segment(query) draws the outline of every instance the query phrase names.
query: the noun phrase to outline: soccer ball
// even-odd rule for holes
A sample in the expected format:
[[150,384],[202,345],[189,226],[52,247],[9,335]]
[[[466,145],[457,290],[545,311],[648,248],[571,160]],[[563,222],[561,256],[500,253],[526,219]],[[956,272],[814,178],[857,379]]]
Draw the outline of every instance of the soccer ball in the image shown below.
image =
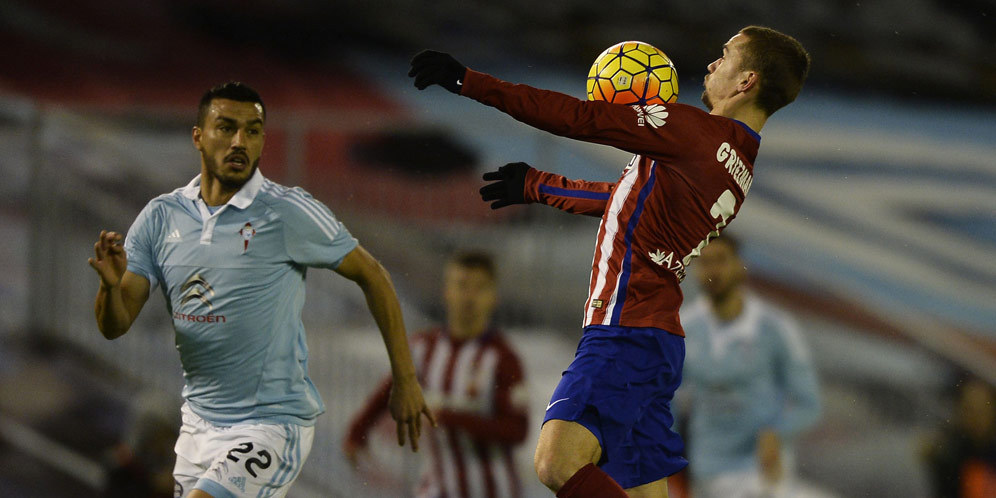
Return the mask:
[[677,74],[673,64],[666,54],[649,44],[637,41],[626,41],[611,46],[598,56],[591,67],[587,80],[587,99],[620,104],[637,104],[642,105],[669,103],[677,101],[678,91]]

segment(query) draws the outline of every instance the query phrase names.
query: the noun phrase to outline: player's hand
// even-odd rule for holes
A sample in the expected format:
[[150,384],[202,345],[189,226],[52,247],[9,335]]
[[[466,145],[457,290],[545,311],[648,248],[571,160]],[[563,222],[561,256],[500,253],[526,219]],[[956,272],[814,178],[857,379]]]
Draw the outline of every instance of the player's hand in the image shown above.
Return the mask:
[[123,246],[121,245],[122,237],[118,232],[101,231],[99,239],[94,245],[94,257],[87,259],[90,266],[96,270],[104,287],[111,288],[119,286],[127,268],[127,258]]
[[411,62],[411,66],[408,76],[413,77],[415,87],[422,90],[433,84],[437,84],[456,94],[460,94],[467,68],[449,54],[430,50],[423,50],[414,56]]
[[496,201],[491,203],[491,210],[515,204],[525,204],[524,193],[526,174],[532,167],[523,162],[505,164],[496,171],[485,173],[482,178],[486,181],[494,181],[479,189],[483,201]]
[[773,430],[767,429],[762,431],[758,434],[757,445],[757,449],[758,461],[764,482],[775,483],[781,481],[783,470],[781,459],[781,441],[779,435]]
[[421,432],[421,417],[423,413],[434,427],[438,424],[424,400],[421,389],[415,377],[411,376],[403,379],[394,378],[392,385],[389,401],[390,414],[397,424],[397,434],[399,446],[405,446],[406,434],[410,441],[414,452],[418,452],[418,442]]

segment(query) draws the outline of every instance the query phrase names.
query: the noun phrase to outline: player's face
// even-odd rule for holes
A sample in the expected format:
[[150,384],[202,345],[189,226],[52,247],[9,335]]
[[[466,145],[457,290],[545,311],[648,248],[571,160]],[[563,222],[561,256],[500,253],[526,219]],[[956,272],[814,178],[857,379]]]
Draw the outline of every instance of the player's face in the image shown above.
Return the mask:
[[203,126],[194,128],[194,146],[199,150],[207,173],[213,177],[226,187],[236,189],[246,183],[258,167],[264,141],[264,119],[262,107],[258,103],[243,102],[224,99],[214,99],[210,104]]
[[491,318],[497,302],[497,289],[494,281],[485,270],[477,268],[469,268],[454,264],[449,264],[444,275],[444,288],[443,292],[448,321],[452,326],[458,325],[462,328],[478,329],[487,325]]
[[746,35],[738,33],[723,46],[723,53],[721,57],[707,66],[708,73],[704,78],[704,90],[702,96],[702,101],[710,111],[720,102],[738,94],[737,86],[742,79],[743,48],[747,41]]
[[702,249],[699,257],[696,261],[697,273],[700,285],[705,293],[714,300],[720,300],[726,297],[744,281],[746,274],[742,261],[730,245],[721,241],[715,241]]

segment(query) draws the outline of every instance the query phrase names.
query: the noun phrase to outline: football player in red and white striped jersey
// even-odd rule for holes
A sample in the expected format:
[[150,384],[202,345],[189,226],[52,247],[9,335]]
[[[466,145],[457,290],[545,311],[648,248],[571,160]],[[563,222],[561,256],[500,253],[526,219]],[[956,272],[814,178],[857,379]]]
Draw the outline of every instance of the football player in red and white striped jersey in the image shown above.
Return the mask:
[[497,208],[514,204],[544,203],[572,213],[601,216],[581,337],[575,359],[564,373],[547,406],[534,460],[538,479],[560,498],[667,497],[667,477],[685,468],[682,440],[672,429],[671,399],[680,382],[684,353],[684,335],[678,313],[683,297],[679,285],[691,260],[734,219],[750,190],[761,131],[769,116],[795,99],[807,75],[811,59],[796,39],[769,28],[748,25],[723,45],[722,55],[707,67],[702,98],[709,112],[684,104],[619,105],[601,101],[582,101],[565,94],[512,83],[467,68],[447,53],[425,50],[413,57],[409,74],[418,90],[434,85],[495,108],[524,123],[559,136],[611,146],[635,154],[617,182],[587,182],[537,170],[524,163],[510,163],[483,177],[492,182],[481,189],[482,198]]
[[[443,294],[446,310],[446,325],[418,333],[410,340],[420,385],[424,386],[424,395],[440,426],[428,432],[430,461],[425,464],[414,495],[419,497],[476,498],[492,497],[497,498],[523,496],[513,457],[513,449],[524,441],[528,431],[527,396],[520,359],[501,332],[489,326],[497,301],[495,270],[490,255],[467,252],[453,257],[445,269]],[[354,418],[344,444],[344,450],[348,458],[355,463],[366,442],[366,437],[377,421],[387,410],[391,379],[387,378]]]

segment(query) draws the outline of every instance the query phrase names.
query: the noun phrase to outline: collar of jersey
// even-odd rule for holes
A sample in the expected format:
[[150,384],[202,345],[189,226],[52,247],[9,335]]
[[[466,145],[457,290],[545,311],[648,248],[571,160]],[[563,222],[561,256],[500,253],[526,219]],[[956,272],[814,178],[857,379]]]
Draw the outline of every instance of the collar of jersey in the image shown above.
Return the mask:
[[[252,203],[262,186],[265,179],[258,167],[252,177],[243,186],[226,204],[241,209],[246,209]],[[182,190],[182,195],[194,201],[198,199],[200,195],[201,174],[197,174]]]
[[759,142],[761,141],[761,137],[759,133],[754,130],[749,126],[745,123],[736,119],[730,118],[732,120],[736,123],[743,127],[747,132]]

